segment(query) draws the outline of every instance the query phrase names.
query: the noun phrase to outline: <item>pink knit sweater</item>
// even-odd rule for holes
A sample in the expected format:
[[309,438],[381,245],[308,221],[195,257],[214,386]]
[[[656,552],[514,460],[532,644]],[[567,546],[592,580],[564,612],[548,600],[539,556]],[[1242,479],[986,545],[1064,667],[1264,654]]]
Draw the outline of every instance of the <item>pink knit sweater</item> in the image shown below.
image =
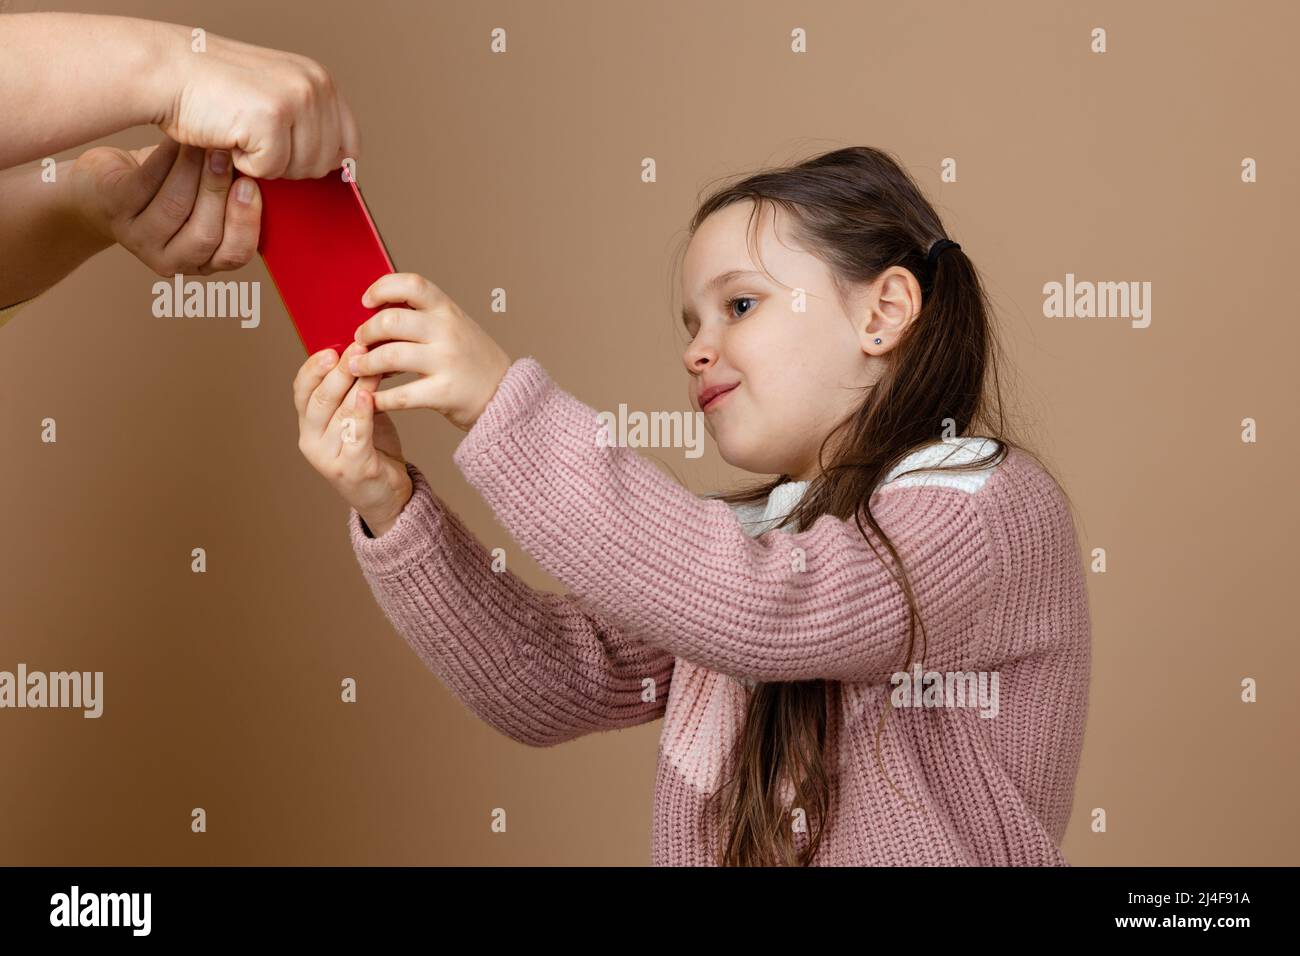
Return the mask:
[[[1086,717],[1090,663],[1090,621],[1081,556],[1065,498],[1047,473],[1016,449],[993,470],[899,475],[910,468],[971,460],[994,446],[981,439],[951,439],[920,450],[894,469],[873,495],[873,512],[904,558],[928,633],[925,672],[995,672],[996,716],[976,706],[899,707],[891,678],[904,662],[908,611],[901,591],[853,523],[822,515],[808,531],[768,530],[798,499],[806,484],[779,486],[764,505],[734,506],[693,495],[631,449],[597,441],[597,412],[558,387],[534,359],[514,362],[484,413],[454,452],[454,461],[520,545],[570,592],[535,591],[509,571],[493,572],[491,556],[409,463],[415,492],[395,526],[376,540],[353,511],[348,522],[357,559],[382,610],[420,657],[474,714],[513,740],[539,747],[662,718],[650,859],[654,865],[711,865],[720,829],[702,802],[722,781],[752,682],[829,680],[833,690],[827,749],[835,779],[830,820],[814,862],[819,865],[1067,865],[1059,847],[1070,812]],[[884,710],[890,710],[880,741],[887,780],[877,763],[873,733]],[[792,823],[800,846],[808,836]]]

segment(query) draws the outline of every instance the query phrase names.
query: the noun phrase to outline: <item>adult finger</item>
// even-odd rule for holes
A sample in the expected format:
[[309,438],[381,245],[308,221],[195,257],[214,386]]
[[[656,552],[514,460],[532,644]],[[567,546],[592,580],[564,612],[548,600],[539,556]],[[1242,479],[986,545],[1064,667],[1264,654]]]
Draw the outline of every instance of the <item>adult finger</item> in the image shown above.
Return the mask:
[[335,165],[340,167],[344,159],[358,159],[361,151],[360,131],[351,108],[341,91],[337,96],[337,104],[339,117],[340,145],[339,155]]
[[292,151],[290,161],[284,173],[284,178],[298,179],[303,178],[318,178],[325,173],[319,168],[324,165],[320,159],[322,134],[318,117],[313,113],[297,115],[290,132]]
[[181,147],[179,143],[169,137],[165,137],[160,143],[142,150],[130,152],[139,164],[119,186],[121,199],[119,209],[134,218],[143,212],[157,194],[174,164]]
[[157,193],[149,204],[134,220],[131,228],[138,243],[162,249],[185,224],[194,208],[204,153],[202,148],[184,145],[180,149],[172,166]]
[[258,117],[250,129],[246,142],[239,143],[231,152],[235,167],[246,176],[269,179],[282,178],[291,160],[292,148],[290,131],[277,115],[272,114]]
[[207,151],[201,170],[198,189],[190,216],[181,228],[166,245],[164,252],[183,272],[202,271],[222,242],[228,195],[232,179],[232,168],[229,151],[217,149]]
[[340,123],[336,96],[332,82],[326,73],[324,80],[326,98],[317,114],[319,137],[315,162],[319,164],[319,173],[313,173],[318,178],[332,172],[339,173],[339,155],[341,151]]
[[235,269],[247,264],[256,253],[260,230],[260,217],[262,209],[262,200],[257,182],[250,177],[240,177],[230,190],[226,201],[223,234],[220,244],[204,267],[204,274]]

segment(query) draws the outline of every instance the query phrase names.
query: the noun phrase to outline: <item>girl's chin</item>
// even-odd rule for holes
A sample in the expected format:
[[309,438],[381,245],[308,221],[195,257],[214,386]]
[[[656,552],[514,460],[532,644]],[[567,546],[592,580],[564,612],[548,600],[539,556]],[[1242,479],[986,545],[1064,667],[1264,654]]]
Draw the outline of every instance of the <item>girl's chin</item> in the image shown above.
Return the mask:
[[714,437],[720,457],[729,465],[747,471],[755,473],[764,473],[761,466],[765,463],[763,455],[750,448],[744,447],[737,447],[735,442],[728,442],[725,434],[720,441],[716,435]]

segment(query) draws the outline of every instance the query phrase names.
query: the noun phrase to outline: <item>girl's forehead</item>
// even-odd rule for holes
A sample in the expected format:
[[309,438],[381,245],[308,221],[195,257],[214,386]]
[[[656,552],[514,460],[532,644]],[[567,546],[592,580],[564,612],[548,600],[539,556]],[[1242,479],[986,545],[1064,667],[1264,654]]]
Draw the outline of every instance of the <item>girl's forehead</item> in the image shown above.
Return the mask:
[[683,283],[689,291],[718,274],[730,271],[750,270],[763,271],[759,260],[768,261],[780,256],[783,248],[787,255],[795,250],[788,236],[779,236],[772,214],[765,205],[759,215],[751,219],[753,204],[747,201],[734,203],[714,212],[703,221],[689,242],[684,261]]

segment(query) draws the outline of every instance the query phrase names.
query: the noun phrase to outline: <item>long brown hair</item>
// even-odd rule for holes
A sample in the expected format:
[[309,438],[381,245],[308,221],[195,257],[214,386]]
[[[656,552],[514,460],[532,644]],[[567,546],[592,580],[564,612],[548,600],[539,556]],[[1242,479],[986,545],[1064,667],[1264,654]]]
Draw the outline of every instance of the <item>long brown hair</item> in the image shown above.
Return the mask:
[[[997,367],[998,346],[990,320],[991,306],[977,270],[963,249],[947,249],[930,270],[925,259],[933,242],[947,236],[942,222],[913,179],[889,153],[869,146],[837,149],[793,165],[764,170],[718,189],[701,202],[689,225],[686,243],[709,215],[735,202],[752,201],[751,228],[765,205],[789,212],[796,240],[828,264],[842,304],[851,284],[872,282],[886,269],[897,265],[914,273],[922,291],[923,307],[886,358],[885,370],[854,413],[834,428],[818,449],[819,471],[793,511],[783,522],[804,531],[825,513],[853,522],[870,544],[863,518],[893,559],[892,575],[904,592],[909,609],[909,636],[897,670],[906,671],[912,663],[919,623],[924,662],[925,632],[910,581],[896,550],[871,513],[870,498],[877,486],[906,455],[941,438],[978,435],[996,440],[994,453],[951,469],[972,471],[1003,461],[1011,447],[1025,447],[1008,437]],[[729,760],[730,774],[709,800],[704,822],[723,821],[726,836],[716,844],[719,865],[810,865],[834,812],[835,725],[840,703],[836,681],[758,683],[749,695],[744,723]],[[784,474],[756,486],[710,497],[732,503],[758,502],[792,477]],[[792,808],[800,808],[808,839],[801,850],[794,836]],[[888,707],[876,727],[876,759],[881,772],[880,735]],[[825,461],[828,444],[838,435],[835,452]],[[755,229],[750,236],[758,259]]]

